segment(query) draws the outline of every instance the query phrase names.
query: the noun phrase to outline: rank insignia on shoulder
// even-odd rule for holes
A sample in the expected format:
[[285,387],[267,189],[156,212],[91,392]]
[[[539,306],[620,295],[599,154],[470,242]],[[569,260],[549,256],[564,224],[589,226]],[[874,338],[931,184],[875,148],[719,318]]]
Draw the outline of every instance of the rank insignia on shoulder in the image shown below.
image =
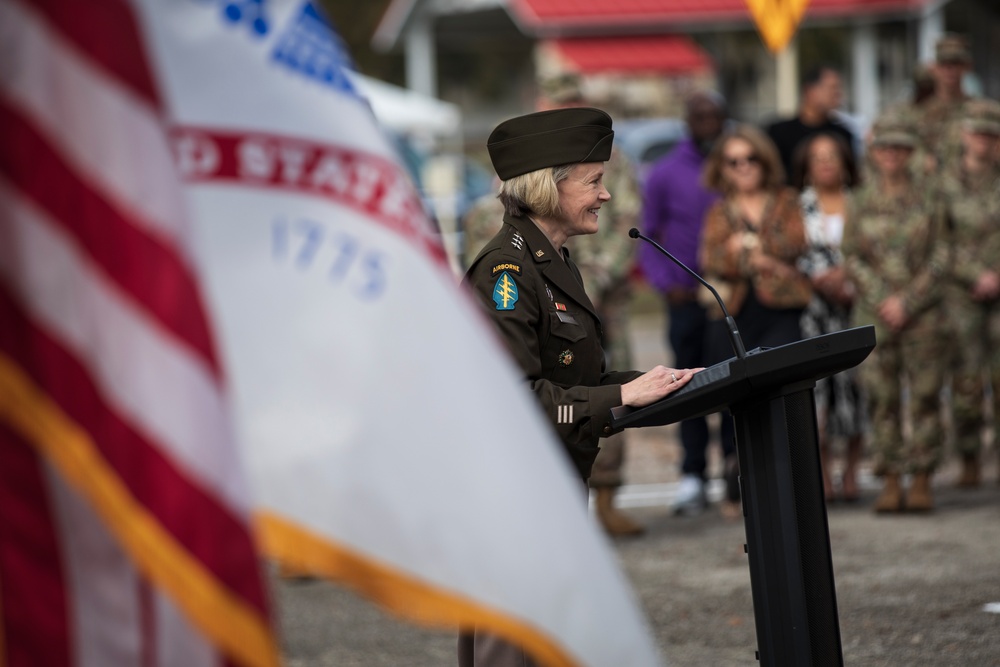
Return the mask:
[[496,305],[496,310],[513,310],[518,299],[518,289],[514,280],[507,271],[503,271],[497,281],[493,291],[493,299]]
[[559,365],[563,367],[569,367],[573,362],[575,357],[571,350],[565,350],[560,353],[558,360]]
[[522,236],[516,230],[511,241],[512,245],[516,247],[520,251],[523,247],[524,241]]
[[567,309],[566,305],[558,302],[554,302],[554,305],[557,311],[566,311]]
[[491,276],[495,276],[502,271],[509,271],[518,275],[521,275],[521,268],[519,264],[513,263],[501,263],[494,266],[491,270]]

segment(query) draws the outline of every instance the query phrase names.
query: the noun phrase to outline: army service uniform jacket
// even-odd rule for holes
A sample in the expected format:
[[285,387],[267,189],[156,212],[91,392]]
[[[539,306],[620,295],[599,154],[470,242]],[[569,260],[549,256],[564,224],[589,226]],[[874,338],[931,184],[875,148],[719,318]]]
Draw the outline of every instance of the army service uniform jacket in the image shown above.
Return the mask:
[[544,233],[527,217],[505,216],[502,228],[474,259],[467,272],[465,280],[484,307],[552,423],[580,475],[587,480],[599,449],[599,438],[611,434],[610,409],[621,404],[621,385],[639,376],[640,372],[605,372],[601,322],[585,291],[579,271],[566,250],[559,257]]

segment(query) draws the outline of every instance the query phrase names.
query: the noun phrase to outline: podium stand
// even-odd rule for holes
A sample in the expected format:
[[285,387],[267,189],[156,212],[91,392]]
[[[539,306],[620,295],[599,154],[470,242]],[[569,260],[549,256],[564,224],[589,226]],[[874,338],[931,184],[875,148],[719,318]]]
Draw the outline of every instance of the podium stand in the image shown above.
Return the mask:
[[816,380],[860,364],[875,346],[874,327],[866,326],[829,334],[770,349],[750,351],[744,359],[733,358],[699,372],[683,389],[652,405],[636,409],[621,406],[612,410],[612,426],[616,429],[663,425],[729,408],[735,420],[741,487],[758,647],[757,658],[765,666],[843,666],[843,661],[826,508],[823,494],[813,390]]

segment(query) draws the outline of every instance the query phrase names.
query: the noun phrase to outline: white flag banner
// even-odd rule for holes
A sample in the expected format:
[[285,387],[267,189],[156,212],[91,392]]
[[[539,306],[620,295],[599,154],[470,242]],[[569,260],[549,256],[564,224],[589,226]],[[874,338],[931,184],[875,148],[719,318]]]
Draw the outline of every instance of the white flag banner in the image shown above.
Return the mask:
[[366,105],[343,75],[344,53],[313,3],[298,1],[136,0],[171,125],[172,144],[190,204],[200,271],[231,391],[260,518],[260,536],[267,554],[301,568],[342,580],[402,616],[443,627],[479,626],[521,644],[546,665],[642,666],[659,663],[648,630],[610,549],[587,515],[584,493],[537,405],[472,300],[459,288],[415,193]]

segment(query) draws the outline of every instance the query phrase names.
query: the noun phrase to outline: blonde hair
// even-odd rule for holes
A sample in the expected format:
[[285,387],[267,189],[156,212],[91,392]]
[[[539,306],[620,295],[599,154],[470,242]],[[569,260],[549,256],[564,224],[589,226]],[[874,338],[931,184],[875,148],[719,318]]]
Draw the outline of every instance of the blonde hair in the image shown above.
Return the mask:
[[503,205],[507,215],[521,216],[531,212],[544,217],[555,215],[559,209],[559,194],[557,185],[560,181],[565,180],[576,165],[562,165],[554,167],[548,167],[513,177],[501,182],[498,198]]
[[773,190],[783,187],[785,180],[785,173],[776,147],[767,135],[756,127],[746,124],[739,124],[719,137],[707,159],[702,174],[702,183],[706,188],[724,193],[729,190],[728,182],[723,172],[724,164],[724,147],[732,139],[741,139],[751,145],[753,153],[759,161],[763,173],[761,187],[766,190]]

